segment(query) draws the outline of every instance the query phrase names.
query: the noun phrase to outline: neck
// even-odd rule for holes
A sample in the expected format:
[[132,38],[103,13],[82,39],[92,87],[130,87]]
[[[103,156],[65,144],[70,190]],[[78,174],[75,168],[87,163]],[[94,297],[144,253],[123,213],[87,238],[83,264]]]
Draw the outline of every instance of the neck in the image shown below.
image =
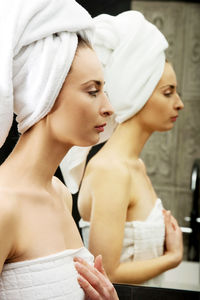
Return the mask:
[[111,137],[106,144],[105,147],[109,149],[112,144],[112,149],[120,155],[120,157],[124,157],[132,159],[134,158],[137,159],[139,158],[143,148],[149,137],[151,136],[152,132],[140,124],[137,119],[137,116],[135,116],[121,124],[119,124]]
[[45,122],[39,122],[20,137],[18,142],[13,151],[5,162],[2,166],[8,166],[7,170],[12,170],[12,175],[15,171],[17,176],[23,182],[30,181],[34,184],[45,186],[52,182],[52,178],[57,168],[65,155],[71,147],[71,145],[64,145],[60,143],[55,139],[52,138],[45,128]]

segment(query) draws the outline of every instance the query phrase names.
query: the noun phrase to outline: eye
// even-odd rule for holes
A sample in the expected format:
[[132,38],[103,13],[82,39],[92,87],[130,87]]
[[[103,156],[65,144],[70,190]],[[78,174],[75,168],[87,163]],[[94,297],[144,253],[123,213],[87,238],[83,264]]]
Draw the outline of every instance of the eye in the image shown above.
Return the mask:
[[89,91],[88,94],[93,97],[96,97],[98,92],[100,91],[98,90],[91,90],[93,91]]
[[165,92],[164,95],[164,96],[169,97],[173,94],[172,92],[168,91],[169,92]]
[[172,93],[166,93],[164,94],[166,97],[170,97]]

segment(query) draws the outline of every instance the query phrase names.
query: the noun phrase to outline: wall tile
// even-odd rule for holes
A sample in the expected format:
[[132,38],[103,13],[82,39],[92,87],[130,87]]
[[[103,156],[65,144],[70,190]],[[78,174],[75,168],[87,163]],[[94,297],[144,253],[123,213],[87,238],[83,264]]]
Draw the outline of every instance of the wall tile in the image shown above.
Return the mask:
[[190,215],[192,204],[192,195],[190,189],[190,179],[192,167],[195,158],[200,158],[200,30],[200,4],[176,2],[132,1],[132,9],[141,11],[149,21],[154,22],[165,35],[169,43],[169,49],[167,53],[167,57],[174,65],[177,75],[180,94],[185,106],[184,110],[180,112],[178,119],[173,130],[163,133],[155,133],[147,143],[142,153],[142,157],[146,164],[148,173],[159,197],[162,198],[165,207],[171,210],[181,226],[187,226],[184,217]]

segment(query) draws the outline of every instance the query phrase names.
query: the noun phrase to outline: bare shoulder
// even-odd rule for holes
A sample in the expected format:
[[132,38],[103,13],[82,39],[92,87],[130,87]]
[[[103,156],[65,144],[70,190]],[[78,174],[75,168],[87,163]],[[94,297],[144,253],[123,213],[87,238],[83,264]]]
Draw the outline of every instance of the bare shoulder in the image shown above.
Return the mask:
[[146,167],[142,159],[140,158],[139,157],[139,161],[141,168],[144,169],[142,170],[146,172]]
[[64,193],[66,196],[67,197],[71,198],[71,195],[68,188],[67,187],[60,179],[55,176],[53,176],[53,183],[57,190],[60,192]]
[[67,205],[71,212],[72,206],[72,198],[71,194],[69,190],[63,182],[55,176],[53,178],[53,184],[57,191],[59,195],[63,198]]
[[94,160],[94,159],[90,161],[87,167],[86,173],[83,180],[81,188],[82,195],[82,199],[89,194],[92,200],[96,212],[101,215],[100,210],[103,214],[105,208],[113,210],[113,207],[115,207],[117,212],[119,207],[121,211],[123,208],[125,212],[129,203],[131,190],[131,175],[128,166],[121,160],[114,159],[114,157],[111,159],[98,157],[100,158]]
[[87,172],[96,176],[98,175],[106,177],[118,178],[126,180],[129,178],[129,169],[125,163],[123,161],[113,157],[106,157],[98,156],[100,157],[95,157],[89,161],[86,171]]
[[2,237],[8,238],[8,235],[12,232],[15,227],[16,229],[17,222],[17,218],[18,212],[16,203],[15,199],[11,196],[6,194],[7,193],[0,193],[0,239],[4,238]]
[[142,159],[140,158],[138,159],[134,159],[130,161],[129,166],[131,173],[136,175],[138,174],[142,174],[146,173],[146,167]]
[[0,254],[1,252],[0,261],[0,273],[2,268],[2,267],[6,259],[12,256],[16,234],[18,226],[17,226],[19,219],[19,213],[16,196],[13,192],[6,190],[1,190],[0,188]]
[[0,189],[0,221],[1,223],[6,221],[7,223],[8,221],[12,222],[15,220],[18,212],[17,207],[17,197],[15,193],[7,189]]
[[113,191],[119,195],[121,200],[124,198],[129,199],[129,193],[131,182],[131,176],[130,171],[128,167],[122,160],[118,160],[113,157],[112,158],[106,157],[108,158],[103,158],[99,156],[99,157],[90,161],[87,167],[84,180],[83,181],[83,185],[90,188],[90,193],[95,194],[101,194],[106,200],[106,197],[103,193],[108,196],[113,193]]

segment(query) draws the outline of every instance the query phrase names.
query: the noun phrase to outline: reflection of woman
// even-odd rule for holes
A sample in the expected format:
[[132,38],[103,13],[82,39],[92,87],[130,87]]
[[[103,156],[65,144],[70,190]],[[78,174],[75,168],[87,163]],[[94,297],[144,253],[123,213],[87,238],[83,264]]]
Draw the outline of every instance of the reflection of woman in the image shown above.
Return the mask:
[[[165,59],[164,51],[167,46],[166,40],[156,27],[145,20],[142,15],[136,12],[127,12],[114,17],[103,15],[96,18],[96,28],[95,45],[100,58],[104,65],[106,78],[106,88],[115,112],[115,119],[119,123],[111,137],[103,147],[90,161],[86,169],[79,194],[78,204],[81,217],[80,226],[82,230],[84,241],[95,256],[101,253],[106,271],[113,282],[128,283],[141,283],[157,285],[161,285],[161,273],[178,265],[182,258],[182,236],[181,231],[176,221],[167,210],[163,212],[162,203],[156,193],[146,172],[145,166],[140,158],[140,154],[146,142],[154,131],[166,131],[172,129],[179,112],[183,108],[183,104],[178,95],[176,77],[172,66]],[[165,249],[163,248],[165,240]]]
[[[103,271],[100,256],[96,259],[95,264],[96,270],[92,265],[93,257],[83,245],[81,239],[71,215],[71,197],[65,186],[57,179],[53,175],[64,155],[72,145],[90,145],[98,141],[99,137],[98,127],[112,112],[103,91],[103,75],[100,64],[93,50],[85,39],[90,33],[93,27],[90,17],[85,10],[74,1],[47,1],[35,0],[32,4],[24,0],[17,0],[14,4],[9,1],[0,2],[1,21],[6,16],[4,31],[8,29],[8,35],[0,34],[4,41],[1,50],[1,69],[2,75],[0,89],[0,145],[2,145],[8,133],[14,107],[17,118],[19,130],[22,134],[13,151],[0,168],[0,299],[85,299],[84,293],[80,286],[85,290],[85,294],[91,299],[118,299],[115,290]],[[94,97],[94,91],[98,85],[99,93],[98,97]],[[75,265],[81,276],[78,277]],[[74,266],[73,258],[76,262]]]

